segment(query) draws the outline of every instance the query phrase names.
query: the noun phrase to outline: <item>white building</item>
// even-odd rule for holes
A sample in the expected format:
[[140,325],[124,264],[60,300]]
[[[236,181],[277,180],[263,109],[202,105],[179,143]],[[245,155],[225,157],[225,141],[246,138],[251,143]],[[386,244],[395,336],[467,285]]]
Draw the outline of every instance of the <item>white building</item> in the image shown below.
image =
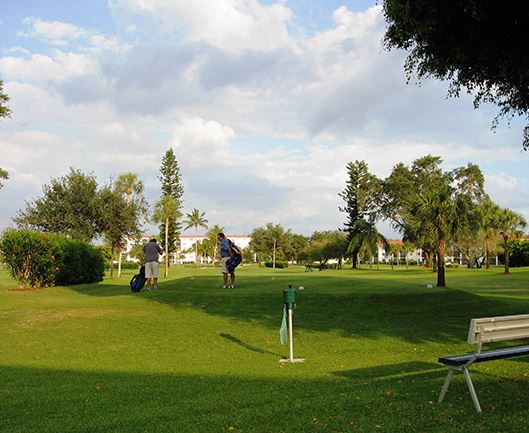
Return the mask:
[[[422,249],[417,248],[412,251],[406,252],[402,251],[390,252],[386,252],[382,244],[378,244],[378,248],[377,257],[378,263],[388,263],[391,261],[399,263],[402,261],[409,261],[419,263],[423,261],[422,253]],[[404,244],[402,240],[388,240],[389,247],[402,245]],[[398,247],[393,249],[398,250]]]

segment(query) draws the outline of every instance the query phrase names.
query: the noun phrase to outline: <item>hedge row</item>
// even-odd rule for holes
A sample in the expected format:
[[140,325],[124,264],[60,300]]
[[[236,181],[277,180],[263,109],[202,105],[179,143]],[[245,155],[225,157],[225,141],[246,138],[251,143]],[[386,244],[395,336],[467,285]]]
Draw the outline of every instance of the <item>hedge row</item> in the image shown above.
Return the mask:
[[11,274],[17,281],[20,288],[29,287],[42,287],[56,285],[65,285],[100,282],[103,278],[105,261],[103,255],[99,250],[84,242],[76,241],[61,235],[37,232],[29,230],[18,230],[10,229],[5,231],[0,239],[0,249],[5,263]]

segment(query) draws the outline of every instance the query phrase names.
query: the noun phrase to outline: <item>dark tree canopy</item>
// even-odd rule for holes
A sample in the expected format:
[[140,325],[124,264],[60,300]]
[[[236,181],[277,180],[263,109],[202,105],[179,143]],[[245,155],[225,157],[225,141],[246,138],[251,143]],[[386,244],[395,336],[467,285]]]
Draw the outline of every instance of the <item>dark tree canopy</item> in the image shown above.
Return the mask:
[[90,242],[100,231],[101,219],[100,200],[96,178],[92,175],[86,174],[72,167],[67,175],[57,179],[52,179],[49,185],[43,185],[43,191],[44,195],[27,204],[26,209],[19,212],[18,216],[13,219],[21,228],[31,228],[40,231],[60,233],[76,239]]
[[[385,37],[385,43],[388,48],[400,48],[410,51],[405,67],[409,78],[415,70],[420,78],[429,76],[450,81],[449,95],[457,96],[463,87],[474,95],[476,107],[485,102],[496,104],[500,109],[498,117],[521,115],[529,119],[529,51],[526,44],[529,39],[529,3],[504,0],[471,0],[449,1],[425,0],[384,0],[384,13],[389,25]],[[529,126],[525,126],[523,137],[523,148],[529,150]]]

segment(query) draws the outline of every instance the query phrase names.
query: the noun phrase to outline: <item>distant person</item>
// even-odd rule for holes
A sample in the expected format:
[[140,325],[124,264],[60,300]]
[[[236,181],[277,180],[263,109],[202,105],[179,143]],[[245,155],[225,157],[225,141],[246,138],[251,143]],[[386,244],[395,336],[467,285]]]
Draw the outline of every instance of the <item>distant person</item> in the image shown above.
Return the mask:
[[163,250],[161,248],[157,243],[156,239],[153,238],[147,243],[143,246],[143,250],[145,257],[145,277],[147,280],[147,285],[146,290],[158,290],[159,264],[159,257],[163,254]]
[[[217,238],[220,243],[221,261],[221,271],[223,275],[223,280],[224,284],[223,288],[234,288],[235,284],[235,272],[234,270],[230,272],[227,267],[227,261],[234,255],[233,251],[231,247],[231,243],[225,236],[222,232],[217,234]],[[231,283],[228,287],[228,274],[230,274],[231,279]]]

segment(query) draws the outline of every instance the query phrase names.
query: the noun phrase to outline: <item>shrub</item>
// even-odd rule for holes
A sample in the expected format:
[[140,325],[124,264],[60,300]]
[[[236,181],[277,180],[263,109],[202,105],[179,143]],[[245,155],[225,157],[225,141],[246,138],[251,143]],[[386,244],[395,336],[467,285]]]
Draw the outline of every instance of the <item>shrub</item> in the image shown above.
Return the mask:
[[[275,268],[287,268],[288,266],[288,262],[284,261],[276,261],[275,264]],[[267,261],[263,263],[265,267],[272,268],[273,266],[273,262],[271,261]]]
[[105,267],[105,259],[103,255],[99,250],[88,244],[60,236],[56,241],[57,249],[55,253],[57,272],[55,280],[55,285],[67,285],[72,284],[95,283],[103,279]]
[[43,287],[47,286],[98,282],[102,280],[104,272],[104,257],[100,252],[90,245],[83,242],[73,240],[57,234],[44,233],[27,230],[15,230],[11,229],[4,232],[0,240],[0,248],[7,266],[11,274],[17,281],[21,289],[27,286],[34,287]]

